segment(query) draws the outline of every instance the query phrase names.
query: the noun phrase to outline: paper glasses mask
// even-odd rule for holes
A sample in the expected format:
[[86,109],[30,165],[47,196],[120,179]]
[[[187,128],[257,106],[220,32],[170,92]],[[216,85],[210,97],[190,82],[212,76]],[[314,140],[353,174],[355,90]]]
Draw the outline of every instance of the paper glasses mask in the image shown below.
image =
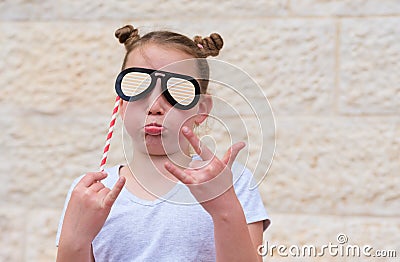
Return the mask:
[[115,89],[120,98],[126,101],[135,101],[143,98],[153,90],[156,85],[157,79],[160,78],[161,80],[162,93],[168,102],[173,106],[179,109],[184,110],[190,109],[197,104],[200,94],[200,86],[197,80],[190,76],[164,71],[144,68],[132,67],[121,71],[116,80]]

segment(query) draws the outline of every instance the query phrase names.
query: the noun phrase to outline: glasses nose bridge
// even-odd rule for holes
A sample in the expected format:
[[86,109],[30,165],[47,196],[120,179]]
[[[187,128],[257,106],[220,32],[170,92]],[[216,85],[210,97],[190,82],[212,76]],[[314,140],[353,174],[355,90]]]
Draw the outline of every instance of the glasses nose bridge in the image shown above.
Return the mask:
[[160,91],[164,90],[163,89],[162,86],[165,78],[166,76],[166,74],[161,72],[157,72],[157,71],[152,74],[154,84],[153,82],[154,87],[157,87],[158,86],[158,84],[161,89]]
[[[162,85],[163,85],[166,77],[166,74],[161,72],[154,72],[153,75],[154,87],[160,86],[158,87],[160,87],[161,94],[162,93],[164,89]],[[155,91],[153,90],[157,88],[155,88],[152,90]]]
[[156,80],[160,79],[162,81],[166,76],[166,74],[161,72],[156,72],[155,71],[154,76]]
[[155,72],[152,74],[153,78],[153,89],[148,97],[149,101],[151,101],[151,105],[149,109],[149,111],[160,110],[160,107],[165,107],[162,104],[164,103],[162,101],[160,105],[160,100],[161,100],[165,99],[163,94],[164,90],[163,86],[165,83],[164,84],[164,80],[167,76],[166,74],[159,72]]

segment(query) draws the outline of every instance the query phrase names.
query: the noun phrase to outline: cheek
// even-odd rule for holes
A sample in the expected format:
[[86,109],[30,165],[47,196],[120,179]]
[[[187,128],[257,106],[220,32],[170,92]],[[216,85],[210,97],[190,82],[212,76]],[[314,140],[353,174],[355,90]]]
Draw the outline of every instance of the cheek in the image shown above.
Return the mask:
[[169,131],[164,138],[168,138],[164,141],[166,145],[174,147],[179,146],[181,150],[186,151],[189,143],[180,130],[183,126],[187,126],[192,129],[194,127],[195,119],[196,114],[197,110],[187,110],[171,109],[165,116],[164,120],[164,124],[168,129]]
[[184,125],[190,127],[188,128],[193,128],[194,125],[196,120],[197,114],[197,109],[193,108],[189,110],[181,110],[173,108],[172,109],[168,111],[164,118],[165,124],[175,129],[180,130]]
[[140,106],[136,105],[135,106],[133,102],[128,104],[128,106],[123,107],[121,111],[121,117],[124,125],[128,133],[130,134],[144,125],[145,121],[146,114],[140,109]]

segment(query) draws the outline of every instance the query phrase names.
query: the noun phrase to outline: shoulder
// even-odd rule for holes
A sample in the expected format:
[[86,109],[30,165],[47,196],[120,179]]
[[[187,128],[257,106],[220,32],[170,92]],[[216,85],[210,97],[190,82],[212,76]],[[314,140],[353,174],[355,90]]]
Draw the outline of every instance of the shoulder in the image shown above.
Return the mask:
[[236,161],[233,164],[231,169],[233,177],[233,185],[235,189],[235,191],[244,190],[246,189],[251,190],[251,186],[253,181],[253,175],[251,171],[246,167],[242,164]]
[[248,224],[261,221],[263,222],[263,230],[264,232],[271,222],[264,206],[263,201],[257,186],[253,177],[253,173],[247,168],[239,162],[235,162],[232,166],[233,180],[233,186],[236,194],[241,204]]

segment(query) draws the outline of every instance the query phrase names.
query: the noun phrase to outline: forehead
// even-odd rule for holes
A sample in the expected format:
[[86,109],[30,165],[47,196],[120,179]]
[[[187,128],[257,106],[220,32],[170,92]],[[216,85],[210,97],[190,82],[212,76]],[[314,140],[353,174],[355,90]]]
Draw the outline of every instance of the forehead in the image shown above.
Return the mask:
[[128,56],[125,67],[127,68],[132,67],[139,67],[160,70],[178,73],[187,75],[196,76],[198,75],[198,69],[196,65],[196,59],[192,56],[178,49],[171,46],[164,45],[150,44],[146,44],[148,45],[141,46],[131,51]]

